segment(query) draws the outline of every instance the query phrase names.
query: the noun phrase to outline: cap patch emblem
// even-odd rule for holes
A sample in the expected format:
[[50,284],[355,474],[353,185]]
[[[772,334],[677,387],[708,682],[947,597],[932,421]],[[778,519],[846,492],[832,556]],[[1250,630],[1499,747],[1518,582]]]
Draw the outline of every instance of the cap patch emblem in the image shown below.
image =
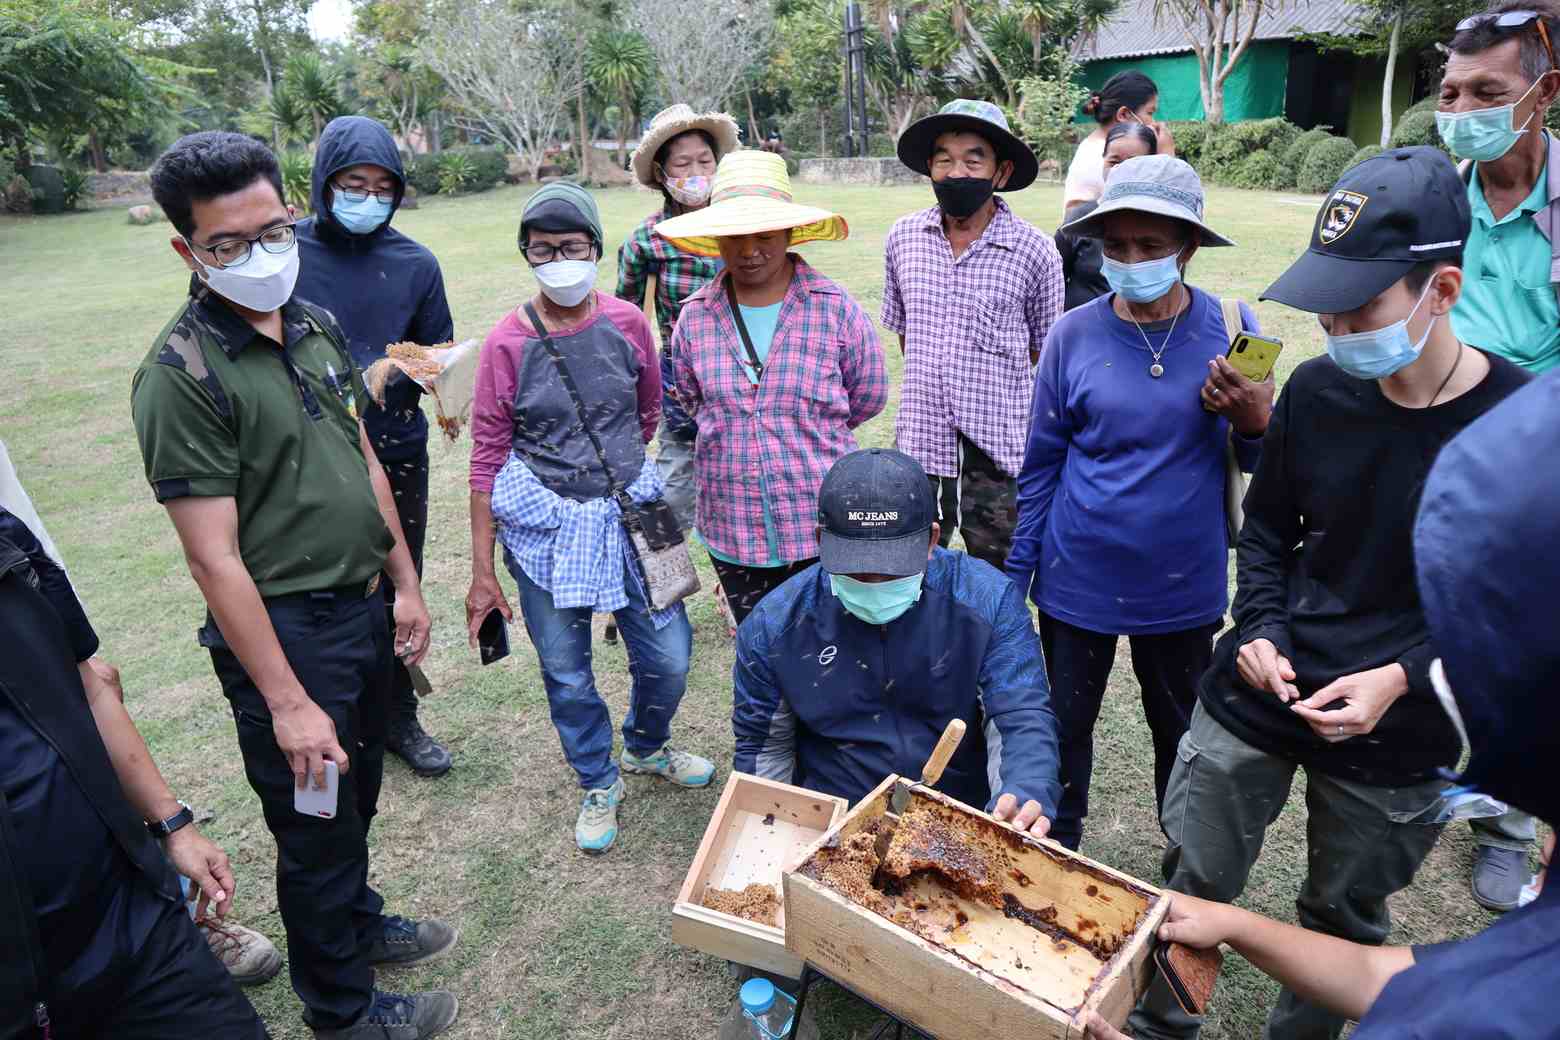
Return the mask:
[[1339,190],[1334,193],[1324,207],[1318,229],[1318,237],[1323,245],[1330,245],[1347,233],[1356,221],[1359,214],[1368,200],[1368,196],[1349,191]]

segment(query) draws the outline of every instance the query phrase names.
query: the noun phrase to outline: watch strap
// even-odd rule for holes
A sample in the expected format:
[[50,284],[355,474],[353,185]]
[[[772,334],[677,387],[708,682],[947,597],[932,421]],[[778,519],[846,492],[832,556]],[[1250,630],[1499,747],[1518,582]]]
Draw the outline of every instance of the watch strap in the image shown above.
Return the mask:
[[146,824],[148,830],[155,838],[164,839],[194,821],[194,814],[191,808],[181,801],[179,812],[163,820]]

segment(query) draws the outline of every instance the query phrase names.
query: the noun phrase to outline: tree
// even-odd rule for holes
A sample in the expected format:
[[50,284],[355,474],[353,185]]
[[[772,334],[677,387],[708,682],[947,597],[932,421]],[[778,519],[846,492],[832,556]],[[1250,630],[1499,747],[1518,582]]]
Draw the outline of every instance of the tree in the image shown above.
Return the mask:
[[1155,0],[1155,22],[1167,13],[1180,25],[1199,63],[1200,89],[1206,123],[1220,125],[1224,118],[1223,92],[1226,81],[1248,50],[1264,13],[1282,5],[1285,0]]
[[325,124],[341,113],[343,108],[339,72],[322,61],[319,55],[307,52],[293,54],[287,61],[283,78],[279,90],[273,91],[273,100],[277,93],[286,95],[288,104],[312,121],[313,143],[316,147]]
[[603,28],[591,35],[587,54],[586,75],[591,87],[603,98],[611,99],[617,104],[619,117],[617,159],[620,168],[626,161],[626,144],[630,133],[631,119],[654,76],[655,58],[643,36],[631,30]]
[[1356,0],[1350,33],[1304,34],[1301,38],[1327,51],[1344,51],[1368,58],[1384,57],[1381,146],[1387,148],[1394,128],[1392,96],[1397,64],[1401,56],[1419,54],[1440,43],[1450,40],[1461,18],[1488,8],[1485,0]]
[[1033,147],[1040,158],[1057,160],[1059,169],[1065,160],[1075,113],[1089,92],[1079,84],[1080,65],[1065,52],[1061,55],[1055,75],[1026,77],[1020,84],[1022,100],[1018,110],[1018,123],[1014,130]]
[[698,111],[719,108],[728,103],[753,61],[752,55],[764,52],[774,29],[774,14],[769,0],[708,0],[704,3],[670,3],[665,0],[627,0],[629,22],[638,30],[655,56],[663,95],[668,102],[685,102]]
[[582,55],[569,51],[567,35],[550,31],[546,20],[534,12],[519,12],[500,0],[469,0],[449,16],[431,24],[418,51],[423,61],[445,82],[454,110],[454,123],[463,129],[496,139],[521,159],[536,177],[546,158],[546,148],[556,139],[584,85]]

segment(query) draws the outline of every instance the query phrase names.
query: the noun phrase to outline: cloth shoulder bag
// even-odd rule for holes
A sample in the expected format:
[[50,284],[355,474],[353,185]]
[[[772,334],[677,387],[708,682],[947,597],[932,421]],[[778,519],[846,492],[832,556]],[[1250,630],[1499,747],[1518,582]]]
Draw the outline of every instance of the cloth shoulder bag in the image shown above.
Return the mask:
[[[1243,504],[1247,489],[1247,478],[1240,468],[1233,445],[1235,430],[1231,427],[1224,446],[1226,468],[1225,495],[1225,512],[1228,547],[1235,548],[1244,519]],[[1238,299],[1221,299],[1221,307],[1228,344],[1232,345],[1234,340],[1244,329]]]
[[543,346],[553,362],[579,416],[582,425],[607,475],[611,495],[619,505],[623,529],[629,538],[651,608],[658,611],[668,609],[699,590],[701,586],[680,527],[672,510],[663,498],[643,503],[634,502],[627,490],[628,484],[614,473],[601,443],[589,420],[583,399],[564,358],[531,304],[526,303],[525,310]]

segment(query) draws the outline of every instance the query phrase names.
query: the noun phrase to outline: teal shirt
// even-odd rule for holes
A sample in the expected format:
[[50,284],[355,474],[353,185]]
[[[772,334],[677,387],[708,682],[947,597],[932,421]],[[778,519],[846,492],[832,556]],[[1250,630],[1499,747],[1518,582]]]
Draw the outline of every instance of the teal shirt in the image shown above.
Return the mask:
[[1470,177],[1467,192],[1473,219],[1472,230],[1464,251],[1464,282],[1462,294],[1451,313],[1452,327],[1458,338],[1536,373],[1560,365],[1560,306],[1551,277],[1552,247],[1531,217],[1548,203],[1547,165],[1527,198],[1501,220],[1496,221],[1486,201],[1476,172]]
[[[739,306],[744,325],[747,329],[755,352],[761,364],[767,362],[782,304],[778,302],[764,307]],[[769,493],[760,474],[761,492],[763,499],[763,521],[769,554],[768,562],[758,566],[770,567],[785,566],[785,561],[780,558],[778,548],[778,535],[769,501]],[[739,561],[716,551],[706,543],[706,548],[713,557],[727,563],[741,565]],[[743,371],[753,385],[757,385],[759,377],[751,364],[743,362]]]

